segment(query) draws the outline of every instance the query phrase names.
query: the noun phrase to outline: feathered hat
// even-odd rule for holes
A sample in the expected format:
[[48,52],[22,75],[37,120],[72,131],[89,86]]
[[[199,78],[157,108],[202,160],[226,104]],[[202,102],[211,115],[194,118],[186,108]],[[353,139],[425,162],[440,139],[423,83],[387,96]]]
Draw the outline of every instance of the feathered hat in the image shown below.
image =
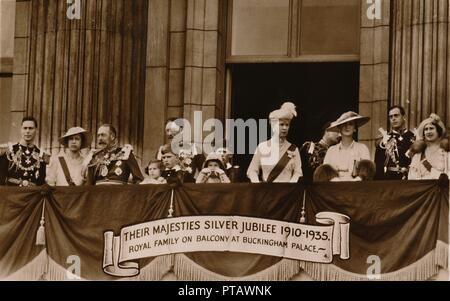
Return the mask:
[[287,102],[282,105],[280,109],[274,111],[269,114],[269,119],[271,120],[275,120],[286,119],[291,120],[295,117],[297,117],[296,105],[290,102]]

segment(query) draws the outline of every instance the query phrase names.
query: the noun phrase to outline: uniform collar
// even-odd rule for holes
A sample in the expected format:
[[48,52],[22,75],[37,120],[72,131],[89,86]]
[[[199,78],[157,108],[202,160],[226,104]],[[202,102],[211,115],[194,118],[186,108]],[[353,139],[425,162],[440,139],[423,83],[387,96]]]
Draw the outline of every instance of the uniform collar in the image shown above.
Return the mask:
[[402,135],[408,131],[407,128],[404,128],[399,131],[392,129],[391,128],[390,134],[395,133]]
[[180,171],[181,169],[180,165],[175,165],[174,167],[170,169],[165,169],[168,171],[172,171],[170,170],[176,171]]

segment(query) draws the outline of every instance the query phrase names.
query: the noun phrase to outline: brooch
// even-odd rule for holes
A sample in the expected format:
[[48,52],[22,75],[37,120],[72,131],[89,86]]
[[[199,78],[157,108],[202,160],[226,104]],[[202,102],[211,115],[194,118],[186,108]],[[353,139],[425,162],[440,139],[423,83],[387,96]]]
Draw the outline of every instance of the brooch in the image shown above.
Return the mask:
[[101,176],[106,177],[108,174],[108,170],[106,166],[102,166],[101,175]]
[[293,151],[289,151],[288,149],[287,153],[289,158],[291,158],[291,159],[295,157],[295,152]]

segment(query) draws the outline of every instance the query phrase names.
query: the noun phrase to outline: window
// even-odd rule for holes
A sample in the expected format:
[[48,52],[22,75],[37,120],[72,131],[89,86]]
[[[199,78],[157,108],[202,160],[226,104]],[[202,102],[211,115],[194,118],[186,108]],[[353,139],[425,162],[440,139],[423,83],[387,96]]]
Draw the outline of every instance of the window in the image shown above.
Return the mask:
[[227,62],[231,63],[248,62],[306,61],[359,61],[360,5],[360,0],[230,0],[229,44],[227,55]]
[[235,0],[233,3],[232,40],[232,55],[288,55],[289,12],[289,0]]

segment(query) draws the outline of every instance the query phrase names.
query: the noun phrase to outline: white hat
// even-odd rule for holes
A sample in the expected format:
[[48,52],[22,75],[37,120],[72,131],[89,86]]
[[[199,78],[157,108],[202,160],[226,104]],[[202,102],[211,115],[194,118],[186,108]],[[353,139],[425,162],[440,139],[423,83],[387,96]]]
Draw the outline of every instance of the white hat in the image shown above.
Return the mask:
[[445,135],[446,131],[446,128],[440,117],[436,114],[432,113],[428,118],[422,121],[417,130],[417,140],[424,140],[424,129],[426,125],[432,123],[437,126],[438,126],[442,129],[442,133],[441,138]]
[[89,147],[91,144],[92,138],[89,131],[86,130],[81,127],[72,127],[67,131],[65,135],[62,136],[59,140],[60,143],[63,144],[65,143],[66,138],[76,135],[80,135],[84,136],[84,142],[81,146],[82,149],[85,148]]
[[213,152],[207,156],[207,157],[203,165],[203,168],[207,167],[208,163],[208,162],[213,161],[218,163],[220,168],[223,169],[224,169],[224,164],[222,160],[222,156]]
[[327,130],[328,131],[339,131],[339,126],[349,122],[354,121],[357,125],[357,127],[360,127],[368,122],[371,119],[368,117],[364,117],[352,111],[348,111],[350,112],[343,113],[335,122],[332,122],[330,126]]
[[269,119],[274,120],[286,119],[290,120],[297,116],[296,107],[293,103],[289,102],[285,102],[281,107],[281,108],[270,113],[269,118]]

